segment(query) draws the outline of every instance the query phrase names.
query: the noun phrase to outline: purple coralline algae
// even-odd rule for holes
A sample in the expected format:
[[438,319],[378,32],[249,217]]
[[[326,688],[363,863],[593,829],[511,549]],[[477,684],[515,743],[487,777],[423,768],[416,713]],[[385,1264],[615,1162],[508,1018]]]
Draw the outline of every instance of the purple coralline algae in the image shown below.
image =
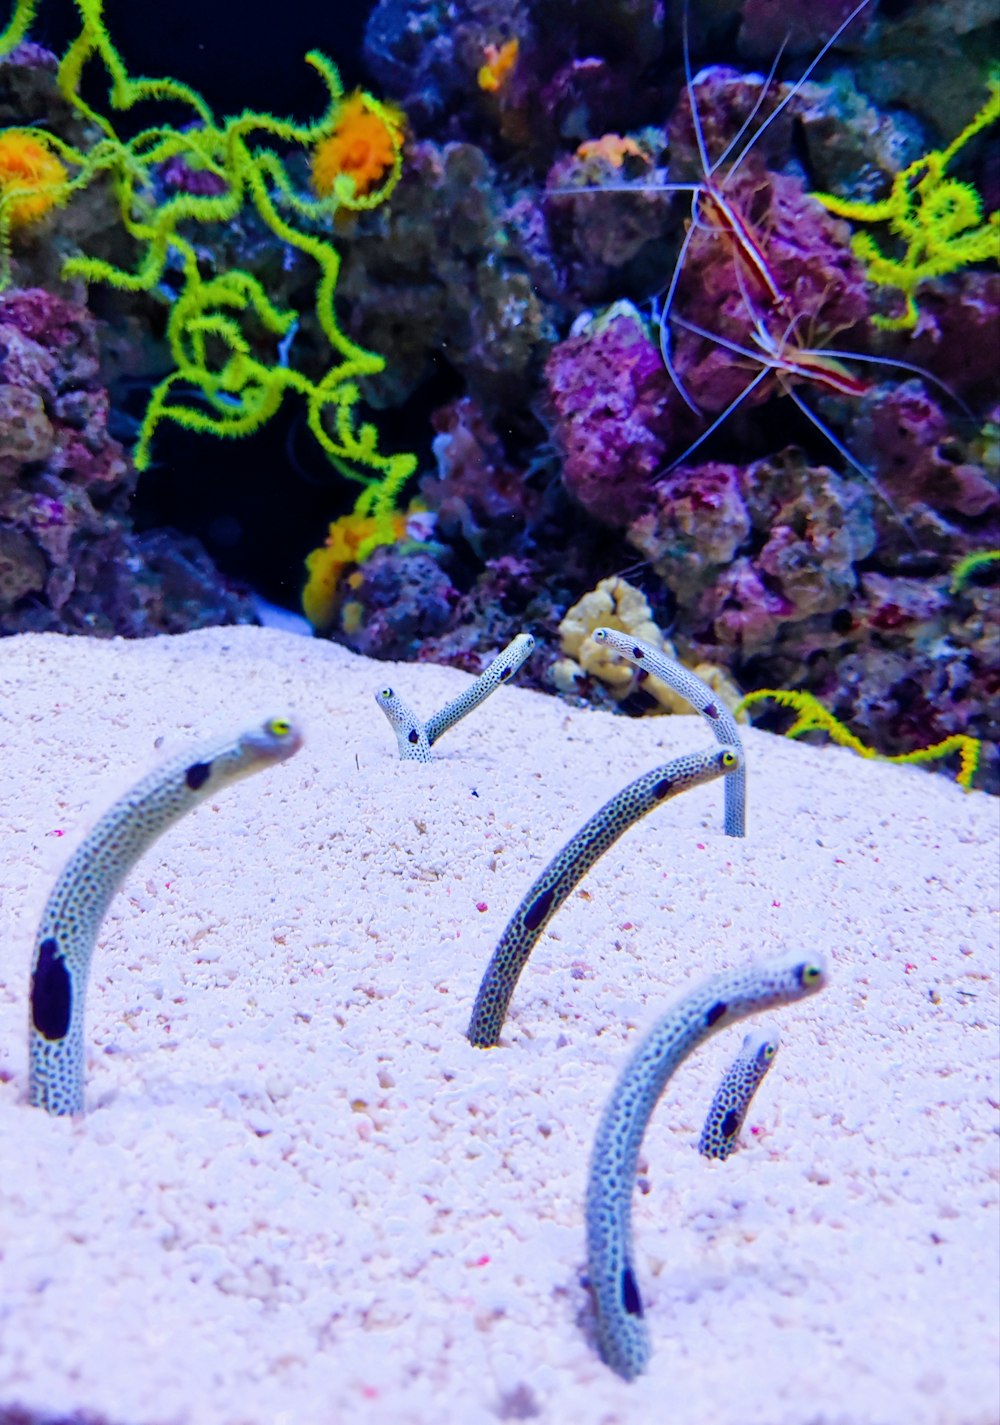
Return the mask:
[[612,526],[628,524],[648,507],[652,483],[664,466],[681,406],[658,349],[636,311],[623,305],[610,310],[602,319],[589,321],[550,351],[545,371],[546,388],[555,414],[552,431],[563,456],[563,479],[567,489],[592,516]]
[[136,479],[129,460],[107,429],[109,399],[100,377],[96,324],[86,309],[40,288],[0,294],[0,632],[49,631],[135,636],[255,619],[249,599],[227,587],[195,541],[162,531],[138,536],[132,528],[127,509]]

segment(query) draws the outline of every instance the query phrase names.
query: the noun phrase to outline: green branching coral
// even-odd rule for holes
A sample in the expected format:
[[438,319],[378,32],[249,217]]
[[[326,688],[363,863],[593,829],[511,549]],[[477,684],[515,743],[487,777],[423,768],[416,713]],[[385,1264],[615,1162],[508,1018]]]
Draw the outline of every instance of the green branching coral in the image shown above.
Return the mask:
[[973,551],[964,557],[955,564],[952,570],[949,592],[953,595],[959,593],[971,577],[981,570],[986,568],[1000,560],[1000,550]]
[[[364,514],[387,521],[417,460],[410,454],[382,455],[374,425],[357,423],[358,381],[384,369],[384,358],[353,343],[339,327],[333,307],[340,257],[322,233],[340,209],[365,210],[386,199],[400,178],[402,127],[398,116],[367,94],[361,96],[366,114],[382,120],[389,162],[377,188],[361,187],[349,173],[340,174],[325,198],[303,196],[276,147],[314,150],[337,133],[341,114],[348,105],[335,64],[316,50],[305,56],[327,91],[327,108],[315,123],[301,124],[250,111],[218,121],[201,94],[178,80],[131,78],[104,25],[102,0],[75,0],[83,26],[59,63],[57,83],[68,102],[101,136],[84,150],[44,131],[26,126],[20,133],[45,143],[67,169],[58,199],[62,202],[103,175],[110,181],[125,229],[138,247],[138,261],[131,270],[91,254],[74,256],[64,263],[64,275],[133,292],[155,293],[171,303],[166,333],[175,368],[153,388],[133,456],[140,471],[150,464],[152,439],[161,420],[168,419],[189,430],[233,437],[251,434],[274,414],[288,391],[304,399],[309,428],[338,471],[365,486],[358,503]],[[314,315],[337,360],[318,380],[296,369],[288,357],[301,314],[277,306],[256,276],[240,268],[204,276],[195,243],[199,225],[231,223],[250,208],[281,242],[311,258],[318,268]],[[144,128],[128,139],[80,94],[85,70],[91,60],[101,64],[107,76],[110,108],[126,113],[143,101],[168,101],[189,111],[191,123],[182,130],[170,122]],[[155,183],[158,167],[175,158],[215,178],[217,192],[180,192],[163,200]],[[21,189],[0,198],[0,289],[10,281],[10,214]],[[13,18],[0,39],[0,55],[9,52],[26,34],[37,0],[18,0]],[[163,282],[167,270],[181,284],[178,292]]]
[[983,222],[982,200],[973,185],[948,177],[946,171],[958,152],[976,135],[1000,118],[1000,76],[994,74],[990,80],[988,101],[945,150],[933,150],[897,173],[887,199],[871,203],[852,201],[824,193],[813,194],[831,213],[860,223],[885,223],[902,245],[901,256],[889,256],[868,232],[855,233],[851,246],[874,284],[898,289],[906,301],[903,313],[894,317],[875,315],[873,323],[884,330],[910,330],[916,325],[918,314],[915,293],[922,282],[954,272],[972,263],[998,258],[1000,251],[1000,211],[995,211]]
[[971,789],[982,751],[981,740],[965,734],[955,734],[931,746],[887,757],[866,746],[809,692],[762,689],[745,695],[736,709],[737,713],[765,699],[769,699],[796,712],[796,720],[786,733],[790,738],[812,731],[822,731],[828,734],[837,745],[848,747],[862,757],[896,763],[923,764],[940,759],[957,752],[960,759],[958,782],[966,791]]

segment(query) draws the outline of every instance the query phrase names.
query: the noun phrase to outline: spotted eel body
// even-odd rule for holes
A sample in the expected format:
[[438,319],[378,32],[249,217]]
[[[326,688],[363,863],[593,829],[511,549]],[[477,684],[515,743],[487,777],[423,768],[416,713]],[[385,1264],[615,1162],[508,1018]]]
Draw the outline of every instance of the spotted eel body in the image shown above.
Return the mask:
[[478,706],[500,686],[511,679],[534,649],[535,639],[531,634],[518,634],[463,692],[423,724],[405,701],[389,686],[375,694],[375,700],[386,716],[396,736],[401,760],[426,762],[431,760],[430,746],[462,718]]
[[699,1152],[709,1158],[726,1159],[734,1149],[752,1099],[774,1061],[780,1042],[777,1030],[753,1032],[745,1036],[740,1052],[724,1074],[709,1109],[699,1142]]
[[385,714],[396,737],[401,760],[426,763],[431,760],[430,746],[425,728],[411,708],[391,687],[387,686],[375,694],[375,701]]
[[303,745],[300,729],[280,716],[219,745],[177,757],[146,776],[105,813],[66,864],[46,904],[37,935],[30,993],[29,1050],[29,1095],[31,1104],[56,1115],[82,1112],[84,1096],[84,1020],[86,987],[97,934],[113,895],[131,867],[159,835],[186,812],[238,779],[291,757]]
[[[693,673],[646,642],[614,629],[601,626],[591,634],[595,641],[613,648],[638,668],[658,678],[684,699],[705,718],[720,744],[743,748],[735,719],[707,683]],[[744,764],[725,784],[724,799],[724,827],[726,835],[734,837],[746,836],[746,769]]]
[[647,1368],[651,1347],[634,1265],[631,1232],[631,1208],[638,1156],[649,1119],[671,1075],[686,1057],[712,1033],[751,1014],[800,999],[821,989],[828,979],[821,963],[799,959],[780,963],[758,964],[713,976],[688,993],[654,1024],[635,1050],[613,1090],[598,1127],[590,1165],[586,1201],[588,1273],[596,1311],[598,1345],[602,1359],[622,1378],[632,1380]]
[[432,745],[447,731],[482,702],[504,683],[509,681],[521,667],[535,647],[535,638],[529,634],[523,633],[517,635],[461,694],[427,720],[426,729],[428,742]]
[[739,747],[712,748],[701,752],[685,754],[640,776],[604,804],[549,863],[515,910],[502,935],[481,982],[468,1029],[468,1038],[475,1047],[489,1048],[497,1045],[516,983],[543,929],[574,887],[603,854],[630,827],[656,807],[686,790],[722,776],[733,776],[743,764]]

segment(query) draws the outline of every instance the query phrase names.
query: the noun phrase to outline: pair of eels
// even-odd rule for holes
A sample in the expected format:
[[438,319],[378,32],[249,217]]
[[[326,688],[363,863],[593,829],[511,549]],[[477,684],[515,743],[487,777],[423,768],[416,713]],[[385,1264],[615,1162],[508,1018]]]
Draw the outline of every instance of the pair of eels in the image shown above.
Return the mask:
[[424,762],[431,761],[431,746],[462,718],[477,707],[499,687],[513,677],[533,651],[536,639],[530,634],[522,633],[517,635],[465,690],[423,724],[405,701],[390,687],[385,687],[375,694],[375,701],[385,715],[395,734],[401,760]]
[[[796,958],[785,962],[756,964],[710,977],[682,998],[653,1025],[635,1049],[616,1084],[600,1120],[591,1157],[586,1198],[586,1221],[589,1281],[596,1313],[598,1346],[603,1360],[624,1379],[632,1380],[647,1368],[651,1346],[634,1265],[631,1228],[631,1208],[639,1151],[650,1117],[672,1074],[700,1043],[723,1027],[763,1010],[794,1002],[823,988],[828,979],[822,962]],[[734,1064],[735,1084],[724,1081],[720,1094],[736,1088],[739,1108],[747,1081]],[[713,1134],[711,1112],[705,1133]]]

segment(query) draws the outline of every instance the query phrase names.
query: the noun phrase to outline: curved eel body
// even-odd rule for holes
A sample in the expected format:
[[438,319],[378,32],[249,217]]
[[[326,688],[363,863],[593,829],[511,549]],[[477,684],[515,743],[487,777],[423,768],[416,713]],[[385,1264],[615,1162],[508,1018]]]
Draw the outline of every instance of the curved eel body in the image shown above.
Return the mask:
[[291,757],[302,745],[302,732],[285,718],[274,718],[224,743],[179,756],[152,772],[119,799],[101,818],[64,867],[45,906],[37,936],[31,981],[29,1036],[29,1096],[31,1104],[56,1115],[82,1112],[84,1097],[84,1019],[87,982],[98,931],[112,897],[130,868],[165,829],[187,812],[234,781]]
[[781,1040],[776,1030],[748,1033],[744,1038],[742,1048],[723,1076],[708,1112],[699,1142],[699,1152],[709,1158],[726,1159],[734,1149],[752,1099],[774,1061]]
[[425,763],[431,760],[430,746],[425,728],[413,710],[389,685],[375,693],[375,701],[385,715],[396,737],[401,760]]
[[497,1045],[516,983],[543,929],[574,887],[601,856],[630,827],[656,807],[684,791],[719,777],[735,775],[743,764],[739,747],[712,748],[702,752],[685,754],[640,776],[604,804],[549,863],[519,904],[504,931],[480,984],[467,1035],[472,1045],[485,1048]]
[[535,647],[535,638],[530,634],[523,633],[516,636],[463,692],[427,720],[426,731],[428,742],[432,745],[447,731],[482,702],[504,683],[509,681],[525,662]]
[[396,736],[401,760],[426,762],[431,760],[430,748],[441,736],[481,703],[518,671],[535,647],[535,639],[531,634],[522,633],[517,635],[464,691],[423,724],[405,701],[389,686],[375,694],[375,700],[386,716]]
[[[719,743],[742,749],[738,726],[733,716],[706,682],[649,644],[618,630],[602,627],[595,630],[592,635],[595,641],[613,648],[638,668],[658,678],[689,703],[707,721]],[[726,835],[740,838],[746,835],[746,771],[745,764],[725,783],[724,802],[724,827]]]
[[647,1367],[651,1348],[635,1271],[631,1235],[631,1208],[638,1156],[649,1119],[669,1079],[684,1059],[713,1032],[742,1018],[777,1005],[794,1002],[821,989],[828,979],[821,963],[798,959],[772,964],[757,964],[710,977],[682,998],[653,1025],[632,1054],[611,1095],[598,1127],[590,1165],[586,1202],[588,1273],[596,1311],[598,1347],[602,1358],[619,1376],[631,1381]]

